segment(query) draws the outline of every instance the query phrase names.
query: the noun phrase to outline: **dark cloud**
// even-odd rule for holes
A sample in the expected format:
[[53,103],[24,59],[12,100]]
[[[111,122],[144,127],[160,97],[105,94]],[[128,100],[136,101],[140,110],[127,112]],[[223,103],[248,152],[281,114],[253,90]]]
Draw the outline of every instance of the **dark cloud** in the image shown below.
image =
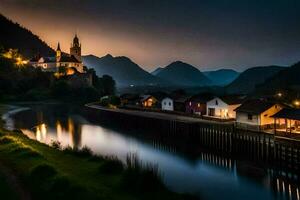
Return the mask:
[[81,33],[86,44],[85,53],[93,53],[99,55],[107,53],[118,54],[122,53],[131,57],[141,65],[150,68],[159,65],[164,65],[174,60],[181,59],[203,68],[233,67],[240,70],[252,65],[283,64],[287,65],[300,60],[300,4],[299,0],[62,0],[58,1],[48,0],[1,0],[0,11],[31,27],[42,34],[51,43],[54,33],[38,30],[43,21],[52,27],[65,28],[65,33],[61,33],[69,36],[76,28]]

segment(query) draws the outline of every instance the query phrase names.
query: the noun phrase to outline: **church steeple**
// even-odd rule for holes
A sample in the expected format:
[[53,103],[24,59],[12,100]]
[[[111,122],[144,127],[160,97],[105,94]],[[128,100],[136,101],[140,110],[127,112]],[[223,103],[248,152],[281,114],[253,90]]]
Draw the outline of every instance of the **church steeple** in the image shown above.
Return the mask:
[[60,62],[59,61],[61,57],[61,53],[60,44],[58,41],[58,44],[56,52],[56,62]]
[[76,33],[75,36],[73,40],[73,44],[72,42],[70,50],[70,55],[75,57],[77,60],[81,62],[81,45],[79,41],[79,39]]
[[60,43],[58,41],[57,51],[61,51],[60,47]]
[[77,34],[75,34],[75,36],[73,40],[73,47],[80,47],[79,40]]

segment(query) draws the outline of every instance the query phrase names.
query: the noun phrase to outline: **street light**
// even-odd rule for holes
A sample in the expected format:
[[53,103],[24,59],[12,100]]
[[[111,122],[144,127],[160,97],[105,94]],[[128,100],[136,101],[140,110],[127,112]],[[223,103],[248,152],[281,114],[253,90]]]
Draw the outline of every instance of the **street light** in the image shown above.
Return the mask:
[[294,103],[294,105],[298,107],[299,105],[300,107],[300,101],[299,100],[295,100]]
[[277,94],[278,97],[282,97],[284,95],[280,92],[278,93]]

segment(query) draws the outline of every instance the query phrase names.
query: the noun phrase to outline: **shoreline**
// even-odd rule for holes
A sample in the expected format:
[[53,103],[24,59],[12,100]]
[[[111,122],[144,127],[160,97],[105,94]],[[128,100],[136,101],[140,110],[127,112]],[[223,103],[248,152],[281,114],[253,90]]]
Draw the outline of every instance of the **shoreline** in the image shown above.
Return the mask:
[[[23,185],[29,190],[31,195],[38,199],[44,198],[47,199],[60,199],[55,195],[63,195],[65,199],[70,199],[69,197],[77,199],[81,197],[88,199],[103,199],[103,195],[108,198],[113,199],[156,199],[161,197],[165,199],[194,199],[187,195],[179,194],[172,192],[166,188],[161,179],[155,173],[147,178],[144,173],[149,173],[145,171],[152,169],[132,169],[133,171],[129,173],[128,168],[113,158],[98,156],[93,154],[89,149],[85,148],[78,150],[68,148],[62,149],[60,146],[52,147],[29,138],[18,130],[10,131],[5,129],[2,122],[0,125],[0,161],[5,167],[15,169],[14,175],[18,177]],[[4,108],[2,103],[2,109],[10,113],[5,113],[7,118],[9,114],[19,112],[27,108],[9,107]],[[66,182],[60,190],[64,191],[63,194],[58,191],[54,191],[60,180]],[[34,173],[40,168],[45,168],[40,173],[38,180],[34,181]],[[48,173],[47,170],[54,171],[51,177],[44,179],[44,173]],[[43,188],[45,184],[50,184],[50,190]],[[147,187],[148,184],[152,185],[153,190]],[[131,185],[131,187],[125,189],[126,185]],[[130,179],[137,180],[131,183]],[[136,185],[139,181],[142,184]],[[100,166],[107,166],[104,168]],[[75,190],[72,188],[79,188]]]
[[117,109],[106,108],[98,105],[90,104],[86,104],[83,106],[90,108],[98,110],[106,111],[124,114],[138,116],[148,118],[158,119],[174,121],[189,123],[205,123],[209,124],[228,125],[232,125],[235,123],[231,122],[222,122],[204,119],[180,115],[175,114],[163,113],[148,111],[131,110],[127,109],[115,108]]
[[9,118],[13,115],[23,111],[30,110],[30,108],[28,107],[23,107],[10,104],[0,104],[0,110],[2,106],[2,110],[4,108],[5,111],[3,112],[1,109],[0,114],[1,120],[5,121],[5,124],[2,125],[3,127],[4,128],[11,131],[14,129],[13,125],[13,121]]

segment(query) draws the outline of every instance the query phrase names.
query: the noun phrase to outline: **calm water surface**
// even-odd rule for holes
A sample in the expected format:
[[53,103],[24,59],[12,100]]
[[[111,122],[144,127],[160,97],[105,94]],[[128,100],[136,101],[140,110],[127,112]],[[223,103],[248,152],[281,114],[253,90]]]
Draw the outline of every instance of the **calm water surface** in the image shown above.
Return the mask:
[[158,139],[149,139],[149,137],[141,137],[140,133],[138,137],[133,133],[126,130],[115,129],[113,120],[110,126],[106,126],[93,122],[96,119],[91,119],[79,109],[62,106],[44,105],[46,106],[32,106],[25,108],[19,108],[3,116],[6,121],[6,126],[11,129],[20,128],[28,136],[41,142],[49,144],[53,141],[59,141],[64,146],[80,147],[87,146],[95,153],[103,155],[114,155],[123,161],[129,153],[136,153],[142,162],[150,162],[157,165],[163,177],[165,183],[172,191],[190,193],[206,199],[218,200],[223,199],[239,199],[246,200],[261,199],[265,200],[274,199],[299,199],[299,188],[291,183],[284,181],[277,177],[272,176],[269,170],[259,168],[248,162],[242,162],[209,153],[199,152],[195,155],[191,156],[178,151],[175,147],[165,145]]

